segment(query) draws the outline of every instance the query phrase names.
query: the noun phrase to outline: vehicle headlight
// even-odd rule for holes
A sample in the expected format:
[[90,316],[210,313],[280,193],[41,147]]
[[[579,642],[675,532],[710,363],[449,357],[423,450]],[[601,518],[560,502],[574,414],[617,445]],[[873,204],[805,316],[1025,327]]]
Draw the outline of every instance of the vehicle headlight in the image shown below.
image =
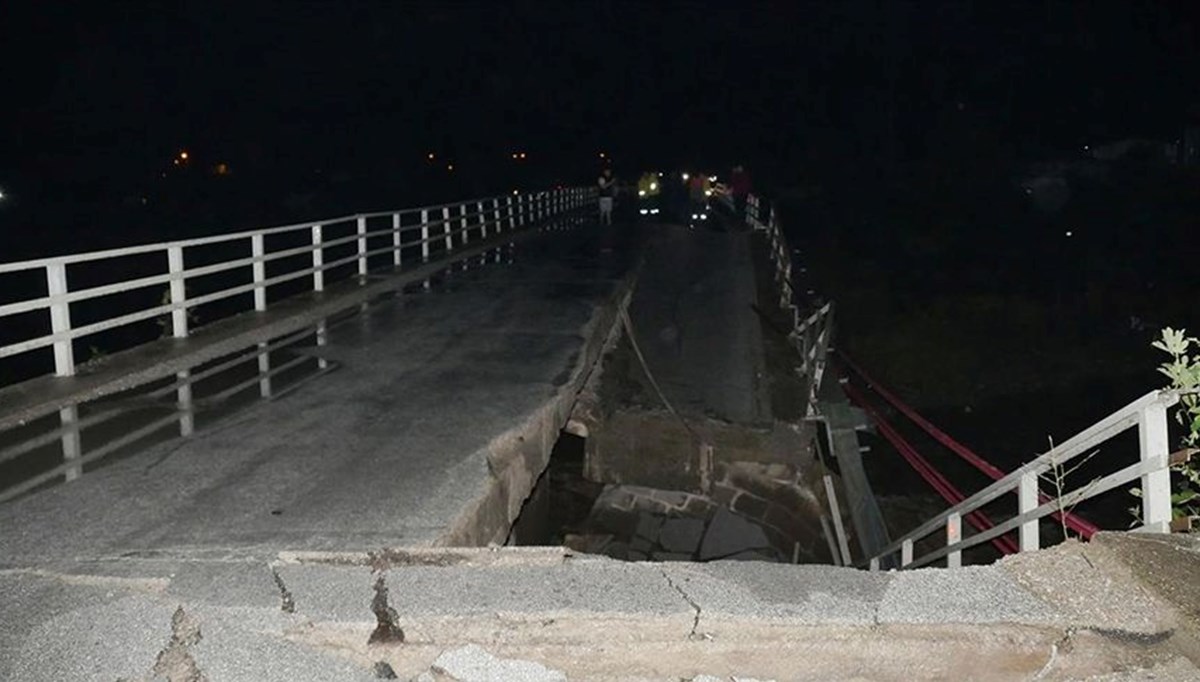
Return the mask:
[[646,191],[644,190],[639,190],[638,192],[638,196],[641,197],[645,197],[646,195]]
[[653,182],[649,185],[650,192],[651,191],[656,191],[657,189],[657,184]]

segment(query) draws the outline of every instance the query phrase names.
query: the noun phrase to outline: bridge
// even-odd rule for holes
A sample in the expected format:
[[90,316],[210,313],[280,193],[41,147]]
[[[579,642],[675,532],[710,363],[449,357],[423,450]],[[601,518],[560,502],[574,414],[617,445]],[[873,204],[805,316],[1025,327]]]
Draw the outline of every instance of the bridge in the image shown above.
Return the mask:
[[[3,280],[0,417],[0,678],[18,680],[573,679],[1086,679],[1197,679],[1200,594],[1195,587],[1196,543],[1170,531],[1168,409],[1178,396],[1152,391],[1014,472],[990,471],[996,483],[970,495],[959,492],[918,456],[912,462],[948,500],[945,512],[896,538],[874,502],[855,432],[876,427],[908,455],[915,454],[869,395],[896,398],[847,358],[841,378],[832,373],[832,305],[805,306],[793,290],[795,264],[776,210],[756,198],[716,229],[662,220],[596,225],[591,188],[564,188],[0,265]],[[1042,518],[1089,528],[1069,512],[1077,501],[1135,483],[1143,488],[1142,533],[1085,532],[1092,540],[1039,550]],[[604,490],[591,499],[590,530],[547,545],[561,498],[547,491],[564,432],[583,439],[581,477]],[[1043,477],[1131,428],[1139,434],[1136,452],[1102,477],[1072,490],[1049,490]],[[1014,534],[1016,554],[995,564],[962,567],[964,555]],[[992,522],[996,500],[1014,501],[1003,519]]]

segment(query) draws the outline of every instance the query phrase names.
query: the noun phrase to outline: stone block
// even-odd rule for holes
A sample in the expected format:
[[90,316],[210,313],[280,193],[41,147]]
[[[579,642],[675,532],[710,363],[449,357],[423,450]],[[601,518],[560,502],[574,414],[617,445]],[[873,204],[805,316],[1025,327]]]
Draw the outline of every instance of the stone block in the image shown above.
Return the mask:
[[659,542],[663,548],[670,552],[680,552],[692,554],[697,550],[703,537],[705,529],[705,523],[702,519],[685,518],[669,519],[663,524],[659,537]]
[[612,558],[624,561],[630,559],[630,549],[627,543],[615,541],[608,544],[605,548],[605,554]]
[[716,505],[728,506],[732,505],[734,499],[740,491],[739,489],[722,484],[717,484],[713,486],[711,493],[711,498]]
[[733,510],[747,517],[761,520],[765,519],[768,511],[769,503],[765,500],[749,493],[743,493],[737,497],[733,506]]
[[657,542],[662,528],[664,524],[664,520],[661,516],[643,513],[638,516],[637,526],[635,532],[636,538],[643,538],[652,542]]
[[656,490],[652,493],[652,497],[666,505],[677,509],[683,507],[686,503],[689,496],[686,492],[671,490]]
[[714,511],[717,506],[712,500],[702,496],[690,495],[681,512],[690,517],[707,519]]
[[597,532],[610,533],[616,537],[629,539],[634,535],[638,522],[639,514],[631,511],[600,507],[595,507],[591,515],[589,525]]
[[716,511],[702,541],[698,557],[700,561],[705,561],[727,557],[743,551],[769,547],[770,543],[761,527],[725,509],[721,508]]

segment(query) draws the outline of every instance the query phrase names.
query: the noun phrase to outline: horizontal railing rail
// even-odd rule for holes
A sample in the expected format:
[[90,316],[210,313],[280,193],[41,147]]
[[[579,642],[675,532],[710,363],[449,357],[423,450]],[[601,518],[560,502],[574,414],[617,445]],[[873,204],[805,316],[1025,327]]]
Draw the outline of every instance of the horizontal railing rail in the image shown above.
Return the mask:
[[[320,292],[331,282],[404,266],[411,261],[425,263],[495,234],[524,227],[580,207],[594,197],[590,188],[564,188],[398,210],[366,213],[231,233],[0,264],[0,276],[26,276],[21,287],[8,287],[8,291],[31,291],[31,276],[42,281],[41,292],[14,301],[10,294],[0,305],[0,328],[7,329],[0,341],[0,360],[52,347],[54,375],[71,376],[76,373],[75,345],[87,336],[156,319],[168,336],[188,337],[196,307],[250,294],[244,309],[266,311],[275,286],[308,278],[307,291]],[[149,274],[78,283],[76,269],[99,264],[120,272],[133,257],[142,270],[157,256]],[[140,291],[143,301],[129,309],[96,300]],[[92,304],[86,323],[74,323],[78,305]],[[215,263],[211,257],[192,258],[200,250],[224,249]],[[208,291],[194,294],[187,285],[204,279]],[[159,288],[164,292],[158,299],[143,292]],[[242,310],[228,310],[213,319],[225,318]],[[14,382],[0,376],[0,387]],[[9,323],[9,319],[19,317],[22,324]],[[104,279],[91,272],[91,280]],[[48,356],[43,361],[49,374]],[[41,320],[29,317],[43,313]]]
[[[1076,504],[1135,481],[1140,481],[1142,531],[1169,532],[1171,517],[1170,468],[1167,410],[1180,399],[1175,391],[1153,391],[1132,402],[933,518],[882,550],[867,563],[872,570],[877,570],[882,558],[898,554],[901,568],[921,567],[944,558],[948,567],[960,567],[962,550],[1018,530],[1020,552],[1035,550],[1040,546],[1040,519],[1073,508]],[[1134,427],[1139,431],[1139,459],[1111,473],[1088,482],[1055,498],[1048,497],[1040,492],[1039,478],[1092,451],[1101,444]],[[974,535],[964,538],[960,530],[963,517],[1008,494],[1017,495],[1017,513],[1010,518]],[[920,556],[914,556],[914,543],[940,531],[944,533],[945,545]]]

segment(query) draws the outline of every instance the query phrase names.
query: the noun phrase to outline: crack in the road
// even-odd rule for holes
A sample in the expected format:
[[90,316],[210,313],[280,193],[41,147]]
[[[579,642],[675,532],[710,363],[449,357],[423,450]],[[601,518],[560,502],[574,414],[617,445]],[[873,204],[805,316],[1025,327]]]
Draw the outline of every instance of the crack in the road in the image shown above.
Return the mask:
[[170,682],[208,682],[208,677],[200,670],[189,649],[203,640],[199,623],[180,606],[174,613],[171,620],[171,636],[169,642],[159,653],[149,677],[155,680],[164,679]]
[[275,566],[270,566],[273,579],[280,592],[281,598],[281,610],[286,613],[295,613],[295,602],[293,596],[287,587]]
[[398,624],[398,612],[389,605],[388,591],[383,574],[379,574],[374,585],[375,594],[371,603],[371,609],[377,618],[377,626],[368,639],[368,644],[398,644],[405,642],[405,634]]
[[688,635],[689,640],[697,637],[697,631],[701,614],[701,607],[679,586],[675,583],[663,568],[658,568],[661,574],[669,586],[674,589],[689,606],[695,611],[691,630]]

